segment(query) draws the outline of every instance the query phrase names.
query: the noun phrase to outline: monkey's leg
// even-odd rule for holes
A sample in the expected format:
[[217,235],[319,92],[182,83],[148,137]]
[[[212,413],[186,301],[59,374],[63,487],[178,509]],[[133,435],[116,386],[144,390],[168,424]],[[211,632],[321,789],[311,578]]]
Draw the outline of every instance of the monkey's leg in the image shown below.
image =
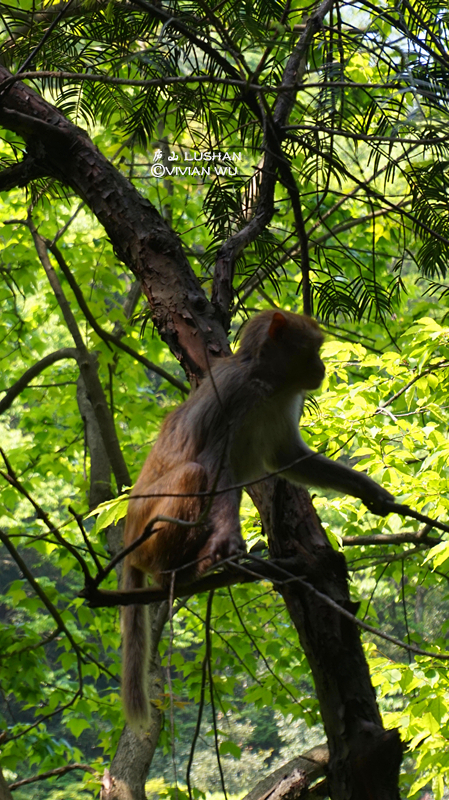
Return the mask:
[[207,504],[207,473],[203,466],[195,462],[187,462],[167,473],[149,487],[148,493],[152,495],[152,500],[148,502],[148,513],[142,519],[140,532],[141,534],[156,516],[163,516],[199,524],[191,527],[161,520],[154,523],[148,539],[130,556],[134,565],[152,575],[156,583],[165,588],[170,584],[170,572],[176,571],[176,581],[184,583],[189,582],[196,574],[196,562],[199,550],[204,544],[209,535],[208,521],[200,519]]
[[[241,534],[239,511],[241,496],[241,490],[233,489],[221,494],[217,494],[213,501],[209,517],[211,532],[206,543],[199,553],[198,574],[202,574],[217,562],[246,551],[246,547]],[[226,486],[230,485],[232,480],[226,480]]]

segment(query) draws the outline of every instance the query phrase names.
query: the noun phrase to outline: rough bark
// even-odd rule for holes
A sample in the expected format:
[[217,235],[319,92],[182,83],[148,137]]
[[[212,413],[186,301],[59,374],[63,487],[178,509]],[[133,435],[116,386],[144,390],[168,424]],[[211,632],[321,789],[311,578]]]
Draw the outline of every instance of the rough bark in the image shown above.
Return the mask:
[[161,703],[164,686],[162,676],[158,647],[160,636],[168,614],[168,602],[149,607],[151,630],[151,648],[148,681],[149,680],[150,713],[151,717],[150,724],[146,733],[140,735],[135,733],[127,726],[123,729],[114,758],[111,765],[110,776],[110,788],[107,792],[103,786],[100,800],[145,800],[145,783],[156,747],[160,731],[162,718]]
[[267,777],[258,783],[242,800],[272,800],[271,794],[285,777],[289,776],[296,770],[300,770],[307,776],[309,784],[313,781],[325,774],[325,770],[329,759],[329,752],[326,745],[319,745],[290,761],[288,763],[274,771]]
[[262,509],[270,543],[270,553],[273,558],[298,557],[304,581],[296,583],[287,583],[280,589],[312,671],[329,748],[329,762],[327,770],[329,793],[332,800],[399,800],[398,775],[402,757],[402,749],[398,731],[383,728],[357,626],[323,601],[312,589],[317,589],[354,614],[357,610],[349,595],[346,563],[342,554],[333,550],[324,533],[307,492],[279,479],[275,483],[270,504],[266,491]]

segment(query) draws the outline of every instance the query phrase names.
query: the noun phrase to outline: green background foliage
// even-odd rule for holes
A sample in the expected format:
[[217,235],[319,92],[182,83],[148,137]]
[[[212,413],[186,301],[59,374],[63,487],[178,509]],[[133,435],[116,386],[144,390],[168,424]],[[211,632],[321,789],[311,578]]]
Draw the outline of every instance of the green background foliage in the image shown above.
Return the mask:
[[[369,473],[401,501],[434,518],[447,519],[449,346],[447,269],[448,247],[447,57],[436,59],[429,29],[443,46],[447,36],[447,11],[441,3],[412,3],[403,23],[393,9],[361,2],[358,8],[335,7],[330,25],[317,36],[289,122],[284,147],[300,193],[309,246],[313,309],[325,328],[326,381],[306,406],[302,429],[311,446]],[[41,76],[33,82],[39,91],[91,135],[97,146],[173,226],[206,293],[211,291],[213,265],[221,243],[244,226],[258,197],[263,130],[218,58],[191,43],[206,22],[209,35],[243,81],[259,79],[267,113],[272,115],[284,66],[307,19],[305,5],[293,1],[287,21],[281,22],[283,7],[269,0],[254,5],[222,3],[217,19],[206,14],[209,4],[181,2],[163,7],[183,23],[178,29],[144,10],[120,4],[79,4],[38,51],[32,69],[86,73],[129,80],[129,85]],[[8,782],[77,762],[93,768],[15,790],[14,798],[82,799],[97,796],[100,775],[114,753],[123,723],[119,696],[120,652],[119,616],[117,609],[90,610],[78,595],[84,578],[74,554],[53,535],[28,499],[7,480],[8,462],[20,483],[64,537],[94,567],[71,509],[82,516],[101,564],[108,560],[104,528],[126,511],[126,504],[107,505],[96,521],[88,513],[89,461],[76,395],[77,362],[65,358],[40,373],[0,417],[0,442],[6,458],[0,473],[0,525],[64,623],[61,631],[40,596],[3,548],[0,619],[1,721],[9,736],[2,744],[1,763]],[[213,684],[207,688],[207,704],[192,777],[199,791],[219,792],[211,704],[214,699],[221,762],[230,794],[241,793],[282,763],[324,739],[311,674],[280,597],[267,582],[216,591],[211,626]],[[35,251],[26,218],[31,203],[34,224],[49,241],[65,228],[57,243],[97,324],[182,381],[182,369],[153,329],[149,308],[142,297],[128,319],[123,306],[134,279],[115,256],[104,230],[70,190],[54,181],[37,180],[28,189],[5,192],[0,203],[0,360],[4,393],[39,359],[73,343]],[[433,530],[434,540],[375,541],[376,535],[416,534],[420,525],[395,515],[378,519],[353,499],[317,491],[314,502],[333,547],[345,549],[359,618],[383,632],[433,653],[446,652],[449,543]],[[401,780],[405,796],[418,800],[427,789],[439,800],[449,794],[449,692],[446,663],[410,653],[366,631],[362,637],[386,726],[398,727],[408,747]],[[87,348],[94,354],[133,482],[166,414],[183,399],[177,387],[104,341],[90,325],[65,277],[56,269]],[[207,597],[200,595],[176,604],[173,625],[160,644],[165,676],[170,669],[173,697],[167,685],[163,701],[164,724],[148,787],[156,798],[173,786],[173,760],[182,786],[196,720],[205,648],[204,622]],[[285,186],[277,184],[273,219],[237,259],[231,342],[250,313],[274,306],[301,312],[303,277],[291,200]],[[167,142],[170,154],[216,150],[242,154],[237,176],[156,180],[151,172],[156,151]],[[11,42],[10,32],[34,7],[31,2],[0,4],[6,65],[14,72],[41,40],[47,21],[39,21]],[[247,497],[241,512],[247,544],[266,544],[256,512]],[[0,161],[5,168],[21,157],[25,145],[8,130],[1,141]],[[131,81],[191,76],[209,79],[141,87]],[[103,588],[116,588],[116,576],[110,574]]]

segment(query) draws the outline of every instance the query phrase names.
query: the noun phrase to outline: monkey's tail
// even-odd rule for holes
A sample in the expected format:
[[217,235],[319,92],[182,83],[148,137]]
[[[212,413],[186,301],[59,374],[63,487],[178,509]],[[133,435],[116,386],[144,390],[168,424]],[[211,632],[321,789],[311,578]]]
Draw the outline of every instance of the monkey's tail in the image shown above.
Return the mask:
[[[122,609],[123,662],[122,673],[122,698],[125,717],[129,725],[136,731],[147,730],[150,719],[150,704],[148,694],[148,678],[150,641],[149,618],[148,607],[144,605],[129,605]],[[125,573],[123,585],[124,590],[144,588],[146,584],[146,575],[141,571],[125,564]]]

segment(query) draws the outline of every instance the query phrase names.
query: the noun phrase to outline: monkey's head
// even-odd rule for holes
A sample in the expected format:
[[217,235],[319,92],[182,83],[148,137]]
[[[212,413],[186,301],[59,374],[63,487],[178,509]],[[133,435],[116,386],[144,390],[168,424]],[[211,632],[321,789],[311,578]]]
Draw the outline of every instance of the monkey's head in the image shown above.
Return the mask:
[[251,360],[265,379],[285,383],[296,390],[309,390],[318,388],[324,378],[325,368],[319,354],[324,337],[316,321],[309,317],[286,311],[268,310],[257,315],[245,326],[238,355],[244,360]]

